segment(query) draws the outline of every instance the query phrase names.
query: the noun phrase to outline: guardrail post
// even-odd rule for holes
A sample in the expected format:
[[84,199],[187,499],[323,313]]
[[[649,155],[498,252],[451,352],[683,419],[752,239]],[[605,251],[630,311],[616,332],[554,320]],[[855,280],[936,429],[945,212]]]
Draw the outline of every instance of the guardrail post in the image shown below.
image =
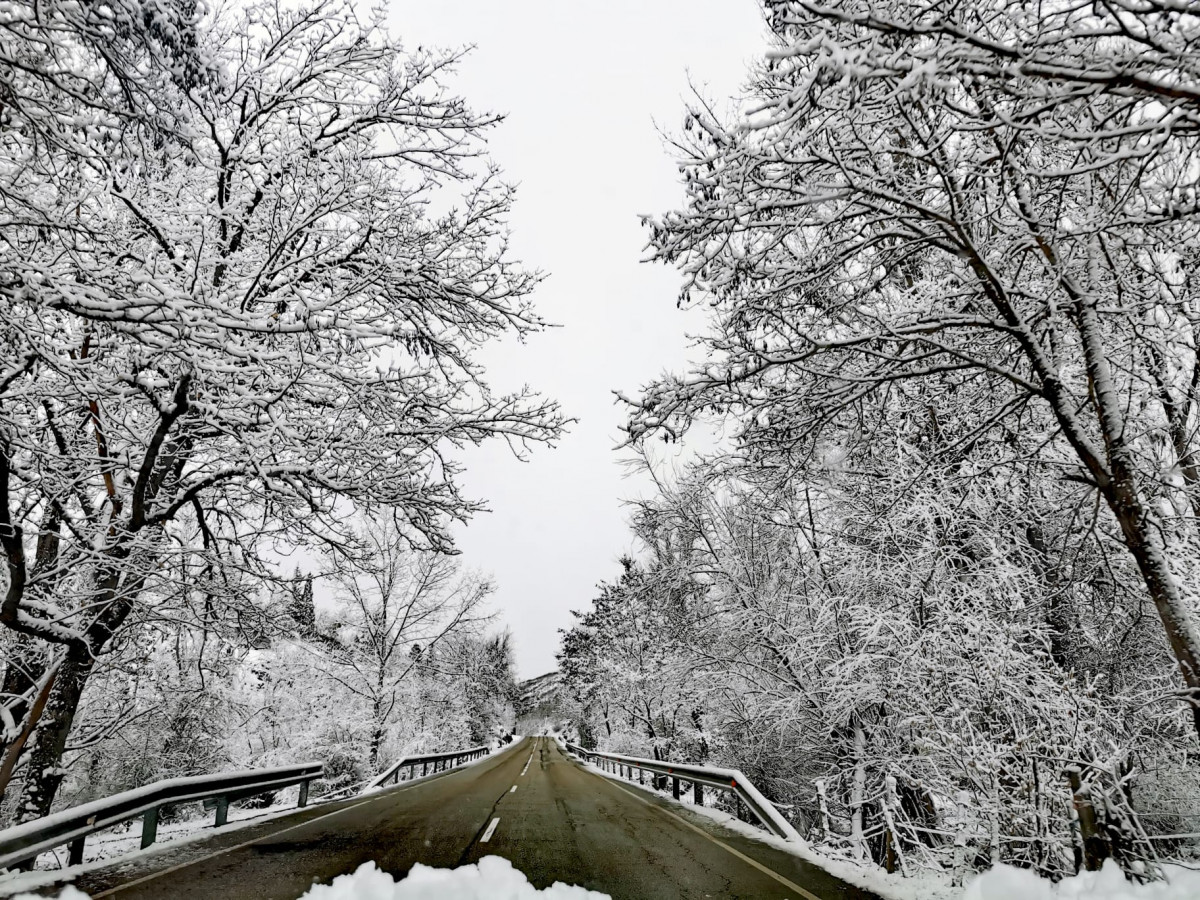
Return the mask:
[[226,796],[217,797],[214,827],[220,827],[227,824],[227,820],[229,803],[229,798]]
[[678,776],[672,776],[672,791],[674,800],[678,801],[680,796],[680,785]]
[[415,763],[409,766],[409,779],[407,780],[412,780],[415,776]]
[[638,768],[639,775],[639,784],[644,785],[644,780],[645,770],[640,767]]
[[152,807],[143,813],[142,820],[142,830],[140,846],[143,849],[155,842],[157,834],[158,818],[159,807]]
[[423,776],[428,775],[428,761],[424,761],[422,765],[423,772]]
[[307,806],[310,781],[306,780],[300,783],[300,787],[298,801],[298,807],[303,807]]
[[695,805],[699,806],[703,806],[703,785],[699,782],[693,782],[693,800]]
[[68,865],[72,866],[82,864],[85,839],[86,836],[81,836],[69,843],[69,854]]

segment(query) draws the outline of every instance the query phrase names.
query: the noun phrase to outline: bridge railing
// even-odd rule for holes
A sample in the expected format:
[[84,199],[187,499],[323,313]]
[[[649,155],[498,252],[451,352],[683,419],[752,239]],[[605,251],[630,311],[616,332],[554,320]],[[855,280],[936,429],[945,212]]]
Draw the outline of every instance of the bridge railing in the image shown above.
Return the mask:
[[638,771],[638,779],[642,779],[645,772],[671,779],[673,798],[680,800],[680,781],[691,783],[695,805],[703,805],[703,788],[707,786],[732,793],[741,800],[766,830],[786,840],[801,842],[802,838],[792,825],[758,789],[738,770],[694,765],[669,761],[655,760],[589,750],[567,743],[568,750],[582,759],[589,761],[614,774],[632,780],[634,770]]
[[43,852],[65,844],[69,845],[69,865],[81,864],[86,836],[140,816],[142,820],[141,847],[145,848],[156,840],[159,810],[163,805],[216,798],[216,827],[226,823],[229,803],[267,791],[300,784],[298,807],[307,805],[309,783],[323,776],[323,765],[317,762],[295,765],[239,772],[167,779],[68,809],[0,831],[0,868],[6,868],[34,858]]
[[408,769],[408,778],[402,780],[411,780],[416,777],[417,768],[421,768],[421,775],[427,775],[431,771],[436,772],[445,770],[479,758],[490,753],[489,746],[479,746],[464,750],[418,755],[413,755],[402,757],[382,772],[366,786],[364,793],[386,785],[390,781],[394,784],[401,782],[402,770]]

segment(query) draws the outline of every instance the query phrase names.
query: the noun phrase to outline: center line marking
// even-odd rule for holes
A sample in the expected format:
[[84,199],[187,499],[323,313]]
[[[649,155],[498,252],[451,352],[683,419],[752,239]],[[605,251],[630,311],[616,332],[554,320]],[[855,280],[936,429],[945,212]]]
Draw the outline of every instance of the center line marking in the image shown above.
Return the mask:
[[499,817],[492,819],[489,825],[479,843],[487,843],[494,833],[499,821]]
[[517,785],[513,785],[510,789],[510,793],[515,792],[517,789]]

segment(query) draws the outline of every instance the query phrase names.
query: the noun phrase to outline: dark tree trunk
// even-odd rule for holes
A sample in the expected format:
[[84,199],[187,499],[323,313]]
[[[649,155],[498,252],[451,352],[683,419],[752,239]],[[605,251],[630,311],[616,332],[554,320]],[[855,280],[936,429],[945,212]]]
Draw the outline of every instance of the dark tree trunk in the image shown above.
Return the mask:
[[63,755],[85,685],[94,665],[94,659],[89,653],[76,649],[71,649],[59,670],[36,732],[32,738],[27,771],[17,813],[17,823],[24,822],[49,814],[57,791],[63,777],[60,767]]
[[379,764],[381,747],[385,736],[385,724],[382,719],[380,706],[377,702],[375,706],[369,748],[369,764],[372,774],[378,774],[380,770]]
[[1186,697],[1191,709],[1194,733],[1200,738],[1200,643],[1190,618],[1189,607],[1170,569],[1162,539],[1163,525],[1150,508],[1142,503],[1130,480],[1125,483],[1114,483],[1106,494],[1112,494],[1107,499],[1119,522],[1127,545],[1131,551],[1164,627],[1168,641],[1187,688]]
[[[17,823],[48,815],[63,777],[61,762],[82,695],[96,659],[133,610],[133,599],[141,593],[146,576],[139,573],[122,580],[119,571],[111,570],[98,578],[95,596],[102,611],[88,629],[86,639],[71,645],[59,670],[38,727],[30,741],[29,762],[17,814]],[[126,558],[123,551],[118,558]]]
[[1052,558],[1043,526],[1039,524],[1029,524],[1026,529],[1027,542],[1035,554],[1034,567],[1043,581],[1047,596],[1046,622],[1049,630],[1051,658],[1066,673],[1076,668],[1079,662],[1076,641],[1082,630],[1078,614],[1067,591],[1058,576],[1056,561]]

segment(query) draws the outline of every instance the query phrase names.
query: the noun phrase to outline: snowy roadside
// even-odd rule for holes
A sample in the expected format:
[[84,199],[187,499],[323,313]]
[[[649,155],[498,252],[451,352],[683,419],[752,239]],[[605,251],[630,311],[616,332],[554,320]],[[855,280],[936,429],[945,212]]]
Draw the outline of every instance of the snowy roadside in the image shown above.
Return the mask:
[[120,862],[132,861],[156,853],[163,853],[165,861],[170,862],[172,852],[205,839],[283,817],[296,811],[294,799],[291,806],[275,805],[262,809],[230,809],[228,823],[218,828],[211,825],[211,816],[179,822],[159,825],[157,842],[144,849],[140,848],[140,830],[136,820],[123,830],[115,829],[90,836],[85,844],[84,863],[74,866],[55,867],[57,863],[65,859],[66,847],[41,854],[37,860],[38,868],[28,872],[10,872],[0,875],[0,897],[10,897],[19,892],[34,890],[60,882],[72,880],[83,874]]
[[800,858],[853,885],[873,892],[888,900],[1197,900],[1200,896],[1200,871],[1174,865],[1165,866],[1168,881],[1139,884],[1128,882],[1117,865],[1110,860],[1101,872],[1085,872],[1054,884],[1030,871],[1002,865],[969,879],[964,887],[953,886],[949,876],[926,872],[908,878],[876,868],[868,869],[851,861],[820,853],[807,844],[788,842],[718,809],[676,801],[646,785],[624,779],[586,762],[586,768],[618,784],[638,789],[659,799],[714,820],[729,829]]
[[963,893],[963,900],[1092,900],[1195,900],[1200,897],[1200,871],[1169,864],[1164,867],[1169,881],[1138,884],[1128,882],[1115,862],[1108,860],[1100,872],[1083,872],[1055,884],[1039,877],[1035,873],[1001,864],[971,880]]
[[[908,878],[878,869],[867,869],[847,859],[842,859],[817,852],[806,842],[800,843],[787,841],[709,805],[700,806],[675,800],[649,786],[624,779],[586,762],[585,768],[618,784],[635,788],[681,808],[707,817],[729,829],[795,856],[850,884],[875,893],[887,900],[959,900],[963,890],[952,885],[949,878],[930,873]],[[706,801],[715,795],[710,791],[705,794]]]

